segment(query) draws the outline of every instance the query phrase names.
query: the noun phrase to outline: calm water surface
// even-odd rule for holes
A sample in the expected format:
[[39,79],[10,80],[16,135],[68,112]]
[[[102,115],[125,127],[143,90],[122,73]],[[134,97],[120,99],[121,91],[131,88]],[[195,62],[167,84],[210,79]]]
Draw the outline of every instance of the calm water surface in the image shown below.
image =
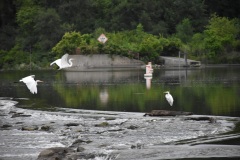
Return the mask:
[[[148,112],[154,109],[161,109],[187,111],[195,114],[206,115],[232,116],[239,117],[240,113],[240,67],[235,66],[233,67],[213,67],[186,69],[155,69],[152,78],[144,78],[145,70],[113,71],[89,72],[42,71],[4,71],[0,72],[0,97],[26,98],[29,100],[21,100],[19,107],[43,110],[51,110],[57,107],[67,108],[97,110],[116,111],[139,112]],[[33,74],[37,77],[34,78],[45,81],[38,85],[38,94],[32,95],[24,84],[18,82],[21,78]],[[171,108],[166,101],[163,92],[168,90],[174,98],[174,103]]]

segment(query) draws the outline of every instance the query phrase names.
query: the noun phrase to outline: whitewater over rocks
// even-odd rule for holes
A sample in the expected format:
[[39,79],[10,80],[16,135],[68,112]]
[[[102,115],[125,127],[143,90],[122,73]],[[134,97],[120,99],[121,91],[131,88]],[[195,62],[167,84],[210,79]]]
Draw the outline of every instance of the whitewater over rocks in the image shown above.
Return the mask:
[[[209,121],[193,120],[196,115],[168,117],[143,117],[144,113],[97,111],[72,109],[56,108],[55,111],[45,111],[25,109],[16,107],[18,103],[19,99],[15,99],[3,97],[0,100],[0,160],[10,160],[14,159],[23,160],[39,159],[37,160],[60,159],[69,159],[73,160],[82,159],[116,159],[120,160],[129,159],[142,159],[146,160],[159,159],[170,159],[189,158],[196,157],[200,158],[219,157],[240,157],[240,149],[239,145],[228,145],[214,144],[216,142],[228,139],[240,138],[240,133],[231,133],[237,123],[239,123],[240,119],[236,117],[224,117],[210,116],[215,119],[214,123],[209,123]],[[29,99],[21,99],[26,101]]]

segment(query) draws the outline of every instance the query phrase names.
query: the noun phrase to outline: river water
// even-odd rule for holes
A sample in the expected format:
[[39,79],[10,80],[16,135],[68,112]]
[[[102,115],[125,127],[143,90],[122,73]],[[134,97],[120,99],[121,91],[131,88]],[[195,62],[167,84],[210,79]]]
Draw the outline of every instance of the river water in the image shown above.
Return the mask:
[[[152,78],[144,78],[144,70],[105,71],[97,72],[75,72],[53,71],[8,71],[0,72],[0,108],[1,112],[0,131],[0,159],[35,159],[42,150],[52,147],[70,147],[74,141],[81,139],[85,143],[80,146],[84,148],[84,154],[94,154],[90,159],[164,159],[207,158],[215,157],[219,159],[240,158],[239,136],[240,94],[240,67],[236,66],[232,67],[225,66],[217,67],[211,67],[184,69],[155,69]],[[193,112],[194,116],[160,117],[143,117],[144,113],[157,109]],[[32,95],[23,83],[18,83],[19,79],[32,74],[45,82],[38,85],[38,94]],[[211,124],[207,121],[198,121],[188,120],[188,117],[203,116],[213,117],[217,122]],[[163,92],[168,90],[173,95],[174,103],[171,108],[166,101]]]

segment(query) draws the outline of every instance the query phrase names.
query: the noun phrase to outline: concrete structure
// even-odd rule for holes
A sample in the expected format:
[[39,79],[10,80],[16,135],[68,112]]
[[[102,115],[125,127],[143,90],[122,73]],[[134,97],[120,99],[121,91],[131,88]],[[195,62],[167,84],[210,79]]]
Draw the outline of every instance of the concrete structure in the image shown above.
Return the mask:
[[153,63],[149,62],[148,63],[146,66],[146,74],[145,72],[144,77],[152,77],[153,69],[152,68],[152,64]]
[[163,56],[159,57],[164,61],[164,66],[167,67],[199,67],[201,66],[201,62],[199,61],[192,60],[183,58],[175,57],[170,57]]
[[73,58],[73,66],[69,68],[65,68],[64,70],[71,71],[89,71],[108,70],[118,70],[140,68],[144,66],[145,68],[145,63],[139,60],[129,58],[117,55],[99,54],[95,54],[91,55],[69,55],[69,58]]

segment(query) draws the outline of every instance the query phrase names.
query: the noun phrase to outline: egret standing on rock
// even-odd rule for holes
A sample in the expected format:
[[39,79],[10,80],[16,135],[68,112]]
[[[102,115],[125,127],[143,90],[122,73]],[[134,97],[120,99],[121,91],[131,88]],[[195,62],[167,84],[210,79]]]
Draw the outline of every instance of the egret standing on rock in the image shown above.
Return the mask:
[[167,91],[163,93],[166,93],[165,97],[168,102],[170,105],[171,107],[173,104],[173,100],[174,102],[172,95],[168,92],[170,91]]
[[58,59],[51,63],[50,66],[52,66],[55,62],[59,67],[58,71],[59,70],[65,68],[72,67],[73,63],[72,62],[73,59],[71,58],[68,60],[69,53],[68,55],[67,53],[65,54],[60,58],[62,59]]
[[28,76],[24,78],[21,79],[20,82],[24,82],[32,94],[37,94],[37,83],[40,82],[44,82],[40,80],[36,80],[36,82],[34,79],[35,75],[31,75],[29,76]]

